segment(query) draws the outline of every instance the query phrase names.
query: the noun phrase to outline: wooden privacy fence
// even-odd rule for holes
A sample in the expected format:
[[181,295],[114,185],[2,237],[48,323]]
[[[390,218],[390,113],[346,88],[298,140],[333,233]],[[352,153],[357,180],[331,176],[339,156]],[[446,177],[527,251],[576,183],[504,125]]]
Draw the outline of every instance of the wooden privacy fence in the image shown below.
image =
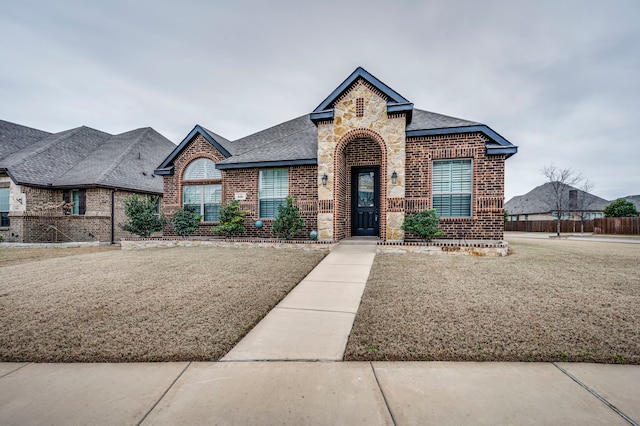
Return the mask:
[[[531,221],[509,221],[505,223],[505,231],[528,232],[536,232],[553,233],[557,232],[557,222],[552,220],[535,220]],[[563,220],[565,221],[561,221],[561,233],[579,233],[581,230],[581,226],[579,221]],[[594,232],[594,220],[586,220],[584,226],[584,232]]]
[[[640,235],[640,217],[628,217],[626,218],[604,218],[585,221],[584,228],[584,232],[599,234],[622,235]],[[505,223],[505,231],[528,232],[534,232],[555,233],[557,229],[556,221],[549,220],[545,221],[537,221],[509,221]],[[561,233],[577,233],[581,231],[580,221],[561,221]]]
[[632,235],[640,235],[640,217],[627,217],[623,218],[610,218],[594,219],[594,233],[599,234],[609,234]]

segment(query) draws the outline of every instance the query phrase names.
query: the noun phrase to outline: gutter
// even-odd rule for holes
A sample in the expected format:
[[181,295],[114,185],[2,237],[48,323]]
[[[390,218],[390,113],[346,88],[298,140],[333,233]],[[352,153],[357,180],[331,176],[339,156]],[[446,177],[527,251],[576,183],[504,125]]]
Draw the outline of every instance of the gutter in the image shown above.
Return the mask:
[[116,189],[112,189],[111,194],[111,244],[114,245],[115,243],[115,195]]

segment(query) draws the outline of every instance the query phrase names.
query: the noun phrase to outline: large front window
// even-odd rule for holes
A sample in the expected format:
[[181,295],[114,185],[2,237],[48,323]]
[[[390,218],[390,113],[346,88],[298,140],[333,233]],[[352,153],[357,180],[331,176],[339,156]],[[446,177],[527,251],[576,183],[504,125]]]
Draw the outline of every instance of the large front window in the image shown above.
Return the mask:
[[270,169],[260,170],[259,181],[259,216],[262,218],[276,218],[278,211],[278,206],[284,204],[288,193],[288,169]]
[[470,217],[472,210],[472,186],[473,176],[471,159],[463,159],[459,160],[455,160],[433,161],[432,189],[432,205],[436,210],[438,217]]
[[0,188],[0,227],[10,227],[9,218],[9,212],[10,208],[9,204],[10,188]]
[[221,180],[221,172],[215,167],[215,163],[211,160],[206,158],[198,158],[189,164],[184,173],[183,178],[183,205],[199,214],[204,222],[217,222],[219,218],[219,214],[222,198],[222,184],[214,182]]
[[222,189],[220,184],[212,184],[208,185],[185,185],[183,188],[183,205],[190,208],[200,215],[203,221],[208,222],[217,222],[221,203],[222,193]]

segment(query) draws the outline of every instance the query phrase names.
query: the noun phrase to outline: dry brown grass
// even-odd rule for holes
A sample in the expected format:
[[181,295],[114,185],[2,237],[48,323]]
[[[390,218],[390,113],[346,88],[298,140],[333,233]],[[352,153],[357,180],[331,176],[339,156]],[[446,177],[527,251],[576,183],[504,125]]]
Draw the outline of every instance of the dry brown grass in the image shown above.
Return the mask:
[[138,251],[112,251],[46,259],[0,267],[0,361],[68,362],[217,360],[231,348],[325,256],[325,252],[291,250],[200,248],[153,249]]
[[72,256],[80,254],[101,252],[105,251],[120,250],[120,246],[103,245],[99,246],[92,246],[61,248],[0,248],[0,267],[36,261],[53,258]]
[[511,239],[512,255],[505,258],[480,258],[410,254],[379,254],[376,258],[348,344],[345,359],[360,360],[549,361],[581,361],[615,363],[640,363],[640,245],[583,241]]

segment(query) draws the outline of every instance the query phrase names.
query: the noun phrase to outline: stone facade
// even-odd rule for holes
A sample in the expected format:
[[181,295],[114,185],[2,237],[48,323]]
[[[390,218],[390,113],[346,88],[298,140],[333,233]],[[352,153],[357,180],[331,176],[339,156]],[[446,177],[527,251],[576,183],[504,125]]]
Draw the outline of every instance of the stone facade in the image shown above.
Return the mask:
[[[392,115],[387,114],[387,104],[383,95],[361,79],[348,90],[334,104],[334,119],[318,123],[318,180],[325,174],[329,177],[326,187],[319,188],[318,199],[333,202],[332,212],[323,212],[322,217],[318,216],[318,228],[322,230],[319,237],[324,240],[340,239],[350,236],[350,213],[351,171],[352,167],[369,165],[379,166],[380,188],[380,208],[379,225],[381,238],[398,241],[403,239],[404,234],[400,227],[404,217],[402,212],[388,212],[388,198],[404,198],[405,190],[405,130],[406,120],[404,114]],[[392,183],[390,176],[395,171],[397,175],[396,185]]]

